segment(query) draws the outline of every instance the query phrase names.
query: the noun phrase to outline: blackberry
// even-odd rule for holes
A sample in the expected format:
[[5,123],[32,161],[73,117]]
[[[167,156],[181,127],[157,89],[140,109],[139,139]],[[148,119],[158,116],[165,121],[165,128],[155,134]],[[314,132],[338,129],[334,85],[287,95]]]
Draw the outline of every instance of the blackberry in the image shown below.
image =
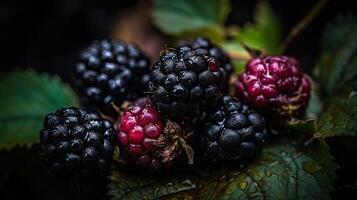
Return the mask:
[[205,122],[200,129],[201,133],[200,132],[202,156],[206,161],[215,162],[220,162],[225,160],[240,161],[255,155],[260,151],[262,145],[268,137],[268,130],[265,124],[265,119],[245,105],[234,98],[229,96],[223,96],[219,101],[216,106],[206,117]]
[[51,169],[51,172],[70,175],[88,175],[98,170],[103,171],[107,169],[111,164],[114,150],[113,141],[115,135],[112,123],[107,120],[103,120],[100,116],[98,112],[85,108],[68,108],[64,109],[61,109],[46,116],[43,123],[43,128],[40,133],[40,153]]
[[297,117],[303,114],[308,104],[311,88],[309,80],[302,70],[299,63],[295,58],[280,55],[278,56],[266,56],[255,58],[248,62],[245,70],[239,77],[235,85],[237,97],[254,108],[261,111],[266,115],[281,118]]
[[186,143],[186,139],[190,136],[184,133],[180,126],[174,122],[166,121],[162,118],[157,110],[152,107],[149,100],[142,98],[137,101],[125,111],[123,113],[117,125],[117,137],[121,150],[121,156],[127,161],[152,170],[171,167],[172,165],[183,152],[186,151],[187,155],[190,155],[189,162],[192,162],[192,150]]
[[217,46],[212,43],[209,39],[201,37],[199,37],[195,39],[188,45],[192,46],[193,49],[202,48],[207,49],[209,52],[209,54],[217,59],[225,71],[226,73],[226,78],[227,78],[225,86],[226,87],[228,88],[228,82],[230,77],[233,72],[233,66],[229,57],[227,53],[223,50]]
[[108,40],[103,40],[99,41],[95,41],[86,49],[81,53],[79,61],[75,67],[76,86],[84,101],[100,110],[104,113],[110,115],[116,115],[115,111],[112,107],[112,103],[119,107],[123,101],[127,100],[131,101],[143,95],[143,91],[146,89],[150,76],[150,66],[148,58],[134,45],[129,43],[125,43],[120,41]]
[[196,116],[209,104],[214,103],[221,94],[222,88],[226,75],[225,71],[219,64],[216,58],[210,56],[208,51],[202,48],[194,49],[188,46],[182,46],[177,49],[168,51],[163,54],[160,59],[153,67],[153,71],[151,75],[150,92],[152,93],[151,98],[154,105],[162,114],[172,118],[179,118],[187,116],[192,117]]

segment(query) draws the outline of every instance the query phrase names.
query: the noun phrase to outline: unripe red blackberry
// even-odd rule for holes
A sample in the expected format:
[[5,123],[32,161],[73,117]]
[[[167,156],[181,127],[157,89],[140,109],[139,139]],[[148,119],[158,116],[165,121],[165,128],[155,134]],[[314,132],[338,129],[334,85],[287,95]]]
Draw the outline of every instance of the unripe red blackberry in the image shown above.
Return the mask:
[[99,41],[95,41],[87,48],[82,52],[79,60],[75,67],[76,85],[81,96],[85,103],[95,107],[105,114],[114,116],[117,114],[112,106],[112,103],[119,107],[125,100],[132,101],[139,97],[143,96],[143,92],[147,89],[147,84],[150,78],[150,65],[149,60],[138,47],[132,44],[119,41],[109,40],[103,40]]
[[299,116],[304,113],[309,101],[311,88],[309,79],[307,77],[303,72],[298,61],[292,57],[284,56],[264,56],[262,57],[254,58],[246,64],[245,70],[239,77],[235,85],[237,96],[244,102],[268,115],[273,116],[282,117],[282,118]]
[[[140,99],[122,113],[120,120],[117,124],[117,137],[121,150],[121,155],[126,161],[154,170],[161,168],[167,168],[171,166],[180,155],[187,151],[192,151],[185,141],[189,135],[183,132],[178,124],[164,120],[156,109],[152,107],[149,100]],[[192,158],[188,159],[191,163]]]
[[42,156],[51,169],[51,172],[55,173],[78,176],[79,175],[87,175],[99,171],[107,170],[111,163],[114,150],[113,141],[115,133],[111,122],[101,118],[98,112],[87,108],[68,108],[64,109],[61,109],[54,113],[49,114],[45,117],[43,125],[44,126],[40,133],[40,152]]
[[182,46],[175,50],[165,52],[157,63],[153,67],[153,71],[151,76],[150,91],[152,93],[151,97],[154,107],[160,111],[160,113],[171,118],[194,117],[198,116],[203,111],[207,105],[213,104],[222,93],[222,88],[225,80],[226,74],[224,70],[219,64],[216,58],[210,56],[208,50],[201,48],[195,50],[188,46]]

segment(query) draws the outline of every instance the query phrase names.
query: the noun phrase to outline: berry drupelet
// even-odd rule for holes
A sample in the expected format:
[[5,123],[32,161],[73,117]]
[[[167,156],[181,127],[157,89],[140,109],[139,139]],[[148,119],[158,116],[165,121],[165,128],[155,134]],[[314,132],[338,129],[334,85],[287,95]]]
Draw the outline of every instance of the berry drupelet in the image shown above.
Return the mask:
[[143,95],[143,92],[147,89],[147,84],[150,78],[150,64],[148,59],[135,45],[119,41],[109,40],[103,40],[99,41],[95,41],[86,49],[81,53],[79,62],[75,65],[76,87],[86,103],[97,108],[102,112],[109,115],[116,115],[116,113],[112,106],[112,103],[119,107],[123,101],[127,100],[131,101]]
[[244,102],[250,105],[254,108],[263,112],[267,115],[272,116],[286,118],[299,116],[303,114],[308,104],[311,89],[310,82],[306,75],[303,73],[298,61],[292,57],[282,56],[264,56],[253,59],[247,63],[245,71],[240,75],[235,85],[237,96]]
[[227,80],[226,83],[228,85],[229,78],[233,72],[233,66],[229,57],[227,53],[223,50],[217,46],[212,43],[209,39],[201,37],[197,37],[189,44],[193,49],[202,48],[207,49],[210,55],[216,58],[219,62],[225,71]]
[[265,123],[265,119],[254,111],[234,98],[229,96],[223,96],[219,101],[216,107],[207,115],[205,120],[200,129],[201,148],[203,159],[210,162],[220,162],[225,160],[242,161],[255,155],[260,151],[262,145],[268,137],[268,131]]
[[163,54],[160,59],[153,67],[153,71],[151,75],[151,80],[150,87],[151,97],[154,107],[160,111],[160,113],[171,118],[195,117],[201,113],[208,104],[214,103],[221,94],[226,75],[225,71],[219,64],[219,63],[215,57],[209,55],[207,50],[202,48],[194,49],[188,46],[182,46],[177,49],[168,51]]
[[45,117],[43,125],[44,126],[40,133],[40,153],[46,162],[54,173],[70,175],[87,175],[97,171],[97,170],[102,171],[107,170],[112,161],[114,148],[112,143],[115,135],[112,123],[101,118],[98,112],[85,108],[67,108],[65,109],[61,109],[54,113],[49,114]]

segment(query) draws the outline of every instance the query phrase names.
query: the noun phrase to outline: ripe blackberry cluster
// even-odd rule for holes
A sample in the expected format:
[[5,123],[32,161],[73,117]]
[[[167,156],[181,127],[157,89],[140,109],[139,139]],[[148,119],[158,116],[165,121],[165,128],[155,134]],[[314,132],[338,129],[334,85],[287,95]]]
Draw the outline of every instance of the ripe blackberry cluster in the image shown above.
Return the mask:
[[103,171],[107,169],[111,165],[114,150],[113,141],[115,134],[112,123],[107,120],[103,120],[100,116],[98,112],[85,108],[67,108],[65,109],[61,109],[54,113],[48,114],[45,118],[43,124],[44,128],[41,130],[40,135],[41,146],[40,148],[41,154],[47,162],[51,169],[51,172],[75,175],[86,175],[95,172],[96,170]]
[[143,91],[145,91],[150,77],[149,73],[150,65],[148,58],[135,46],[132,44],[111,40],[94,41],[90,46],[81,53],[80,59],[75,67],[76,85],[81,95],[88,104],[97,108],[106,114],[115,115],[115,111],[112,107],[112,103],[119,107],[123,101],[127,100],[132,101],[143,95]]
[[258,153],[262,145],[268,137],[268,130],[267,130],[264,118],[248,107],[247,105],[243,104],[233,97],[227,96],[223,96],[220,100],[215,108],[209,113],[204,121],[203,125],[200,129],[201,145],[202,155],[205,160],[216,162],[227,160],[233,160],[240,161],[246,158],[252,157]]
[[[199,159],[212,162],[236,161],[240,162],[257,155],[268,137],[268,125],[262,116],[297,116],[305,111],[310,95],[310,83],[295,59],[285,56],[265,56],[254,58],[246,64],[246,70],[238,77],[235,87],[237,95],[242,102],[235,98],[227,95],[227,78],[232,72],[232,65],[226,53],[206,39],[198,38],[187,45],[180,46],[176,49],[165,50],[158,61],[150,68],[148,59],[135,46],[121,42],[104,40],[95,42],[81,54],[81,59],[75,68],[76,82],[84,104],[89,104],[102,112],[115,123],[115,130],[110,121],[102,119],[98,112],[85,108],[70,108],[59,110],[55,113],[47,115],[44,121],[44,127],[40,134],[42,155],[53,171],[82,174],[108,168],[113,158],[113,136],[115,133],[120,152],[120,161],[155,170],[170,168],[186,158],[188,164],[193,164],[194,151],[198,151]],[[115,116],[112,103],[116,104],[115,113],[119,111],[119,117]],[[122,103],[127,100],[129,104]]]
[[191,45],[193,49],[202,48],[207,49],[210,55],[216,58],[219,62],[225,71],[227,80],[226,82],[227,88],[228,86],[228,80],[231,75],[233,72],[233,67],[230,59],[226,52],[224,51],[220,48],[212,43],[209,39],[201,37],[197,37],[197,38],[193,40],[190,44]]
[[151,77],[150,92],[152,93],[151,98],[155,107],[163,114],[168,116],[171,118],[179,118],[185,116],[197,116],[207,104],[213,103],[222,93],[222,89],[226,74],[224,70],[219,64],[218,60],[214,57],[209,55],[207,49],[200,48],[194,49],[188,46],[182,46],[175,50],[168,51],[162,55],[159,61],[154,65]]
[[253,107],[265,113],[265,114],[280,117],[294,117],[303,114],[309,101],[311,88],[309,80],[303,73],[298,61],[292,57],[282,56],[265,56],[261,57],[255,58],[248,62],[246,66],[246,70],[240,76],[236,83],[236,93],[239,98]]

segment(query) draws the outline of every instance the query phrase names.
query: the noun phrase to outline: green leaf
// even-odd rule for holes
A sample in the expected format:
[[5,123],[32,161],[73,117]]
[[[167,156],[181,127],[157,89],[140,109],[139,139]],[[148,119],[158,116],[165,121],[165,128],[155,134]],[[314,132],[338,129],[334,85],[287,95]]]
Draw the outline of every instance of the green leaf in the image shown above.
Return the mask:
[[314,137],[322,137],[322,138],[334,136],[341,136],[345,135],[356,136],[357,130],[357,93],[353,92],[347,98],[339,97],[333,98],[329,100],[324,111],[321,116],[318,122],[318,128],[316,133]]
[[[223,42],[222,48],[227,52],[230,54],[233,54],[240,55],[238,56],[242,58],[240,59],[235,59],[235,56],[231,56],[231,59],[233,63],[236,74],[239,74],[243,72],[245,67],[246,61],[250,56],[248,52],[244,48],[241,44],[235,41],[229,41],[224,43]],[[246,59],[243,59],[244,58]]]
[[38,141],[38,134],[41,127],[43,119],[45,115],[56,110],[61,107],[78,105],[75,95],[70,88],[62,83],[58,77],[51,77],[45,74],[40,74],[33,71],[18,71],[7,74],[0,79],[0,125],[1,129],[0,136],[0,149],[5,148],[9,149],[16,145],[30,145],[33,143]]
[[258,2],[257,5],[254,18],[255,22],[254,24],[246,24],[238,35],[238,41],[243,41],[247,45],[253,48],[262,50],[264,52],[271,54],[278,53],[278,49],[280,41],[282,36],[280,24],[278,18],[267,1],[263,0]]
[[185,0],[175,1],[159,0],[155,0],[154,3],[153,16],[154,22],[160,30],[169,35],[177,35],[189,32],[197,32],[198,31],[204,33],[204,30],[212,30],[221,29],[227,16],[229,9],[229,4],[228,0]]
[[357,17],[348,16],[339,18],[328,26],[324,33],[322,44],[322,53],[315,68],[318,79],[320,82],[321,88],[324,96],[335,96],[339,94],[348,94],[353,90],[357,90],[357,41]]
[[122,167],[113,172],[111,177],[112,181],[110,193],[114,199],[273,199],[277,200],[282,199],[330,199],[328,193],[332,188],[332,182],[335,178],[334,170],[338,168],[329,152],[328,146],[324,142],[319,140],[313,141],[307,141],[304,139],[299,139],[290,135],[286,135],[286,138],[282,138],[272,142],[270,145],[263,149],[262,155],[242,168],[232,166],[225,169],[219,169],[211,171],[207,171],[198,169],[183,169],[167,174],[152,174],[135,169],[129,169]]
[[329,24],[324,33],[322,44],[322,54],[318,60],[315,72],[318,78],[322,92],[322,97],[325,97],[327,100],[317,125],[317,131],[314,137],[319,137],[323,138],[328,137],[349,135],[356,136],[357,128],[357,99],[355,91],[357,91],[357,28],[355,25],[357,22],[357,18],[353,16],[345,16],[340,18]]

